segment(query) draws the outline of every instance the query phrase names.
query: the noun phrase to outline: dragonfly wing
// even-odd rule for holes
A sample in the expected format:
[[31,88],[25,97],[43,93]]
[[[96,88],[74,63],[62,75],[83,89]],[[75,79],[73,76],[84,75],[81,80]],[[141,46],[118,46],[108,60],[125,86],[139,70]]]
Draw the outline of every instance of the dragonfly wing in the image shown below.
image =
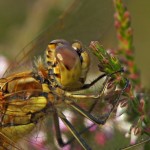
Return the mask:
[[47,45],[51,40],[59,38],[63,38],[70,41],[75,40],[79,40],[83,41],[84,44],[89,44],[91,40],[102,40],[113,24],[113,4],[111,0],[106,0],[108,1],[102,0],[94,0],[85,1],[87,0],[77,1],[75,0],[71,6],[64,11],[64,12],[58,19],[55,23],[51,25],[38,37],[30,43],[23,49],[21,51],[18,55],[14,61],[6,71],[4,75],[4,77],[13,72],[18,72],[21,70],[30,70],[32,65],[32,61],[35,59],[33,58],[40,55],[44,58],[44,52],[47,46]]
[[[32,145],[33,139],[35,140],[38,138],[38,134],[42,129],[43,131],[42,126],[46,115],[45,114],[42,110],[46,107],[47,103],[47,99],[43,96],[41,90],[32,90],[32,96],[27,94],[30,91],[25,91],[17,92],[7,95],[9,96],[5,95],[3,102],[0,103],[0,107],[3,108],[0,112],[1,119],[0,136],[3,140],[3,144],[6,145],[7,144],[8,149],[14,147],[17,149],[21,149],[26,144],[21,145],[21,146],[16,144],[16,142],[20,141],[24,141],[24,143]],[[39,119],[44,120],[40,122],[40,126],[37,125],[37,122]],[[36,135],[33,134],[36,132]],[[30,135],[31,139],[28,135]]]

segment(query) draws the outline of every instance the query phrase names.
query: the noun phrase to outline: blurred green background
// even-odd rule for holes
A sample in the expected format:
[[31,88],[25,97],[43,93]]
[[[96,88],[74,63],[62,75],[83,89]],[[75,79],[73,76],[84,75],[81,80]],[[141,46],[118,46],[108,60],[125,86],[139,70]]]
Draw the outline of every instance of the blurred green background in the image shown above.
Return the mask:
[[[9,0],[5,1],[1,0],[0,3],[0,54],[5,56],[12,61],[13,59],[21,49],[31,41],[37,37],[49,24],[53,24],[57,19],[69,5],[71,5],[73,0],[34,0],[30,1],[18,0]],[[141,72],[142,80],[143,85],[150,89],[150,66],[149,68],[150,60],[150,49],[149,51],[150,45],[149,39],[150,31],[150,0],[128,0],[127,4],[128,8],[131,13],[132,21],[132,26],[134,30],[135,59],[138,66]],[[108,18],[103,14],[100,16],[104,22],[102,24],[103,28],[108,31],[103,31],[104,36],[100,39],[102,42],[102,44],[107,48],[116,46],[115,31],[113,28],[113,24],[111,21],[113,18],[113,14],[107,6],[99,5],[100,9],[105,9],[112,14],[112,17]],[[82,11],[82,16],[90,19],[95,17],[95,12],[89,9],[89,13],[85,11],[85,15]],[[95,37],[96,30],[94,33],[93,31],[98,29],[91,25],[90,33],[91,37]],[[78,25],[78,21],[81,22],[83,21],[80,19],[76,18],[75,22],[72,22],[73,25],[76,26]],[[71,31],[69,28],[66,34],[69,33],[71,38],[72,38],[73,33],[77,31]],[[79,35],[79,37],[87,39],[87,35],[80,33],[83,35]],[[105,21],[105,18],[110,19],[110,21]],[[97,4],[94,0],[93,3]],[[78,8],[75,12],[78,12]],[[90,40],[95,40],[94,38]]]

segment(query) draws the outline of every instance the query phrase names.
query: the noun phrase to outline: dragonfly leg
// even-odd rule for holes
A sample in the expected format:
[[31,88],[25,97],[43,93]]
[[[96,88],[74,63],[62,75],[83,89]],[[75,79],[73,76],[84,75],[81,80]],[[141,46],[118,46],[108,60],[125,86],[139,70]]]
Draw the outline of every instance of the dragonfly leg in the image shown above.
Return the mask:
[[117,71],[116,71],[111,74],[107,74],[105,73],[99,76],[90,83],[89,84],[85,84],[81,89],[83,89],[83,90],[91,87],[92,86],[101,79],[107,76],[110,77],[115,74],[119,73],[120,71],[120,73],[125,71],[122,69]]
[[[56,131],[56,138],[58,142],[58,144],[62,147],[69,144],[75,139],[77,139],[81,145],[85,148],[83,149],[87,149],[86,143],[84,146],[85,141],[82,139],[81,134],[82,134],[88,130],[96,124],[93,124],[90,126],[84,129],[79,132],[77,132],[67,119],[65,117],[61,117],[61,115],[58,116],[57,112],[55,112],[54,117],[54,123]],[[102,94],[105,89],[107,82],[110,77],[111,76],[107,76],[106,80],[105,81],[101,90],[100,94],[96,96],[97,95],[80,95],[72,94],[68,92],[66,92],[66,96],[69,97],[67,96],[74,98],[95,98],[97,99],[90,109],[87,111],[84,110],[79,106],[75,103],[71,101],[67,100],[64,101],[67,103],[77,111],[83,115],[85,117],[89,119],[95,123],[98,124],[104,124],[109,117],[113,109],[108,113],[98,118],[96,118],[93,116],[92,116],[90,112],[93,110],[100,97],[102,97],[103,94]],[[58,117],[60,117],[62,120],[66,125],[67,126],[74,136],[74,137],[69,140],[66,142],[64,142],[61,135],[61,131],[60,130]],[[118,101],[124,90],[127,86],[128,84],[128,80],[127,83],[124,88],[120,93],[117,98],[116,101]],[[98,80],[94,80],[95,84]],[[103,75],[103,77],[105,76],[107,75]]]
[[[56,131],[56,139],[60,147],[63,147],[71,143],[75,140],[75,137],[73,137],[66,142],[63,141],[60,128],[59,123],[58,115],[56,111],[53,115],[55,129]],[[84,133],[94,126],[96,125],[94,124],[90,125],[90,126],[85,128],[79,132],[80,135]]]
[[66,97],[74,98],[79,99],[92,98],[97,99],[101,97],[102,97],[102,96],[104,92],[103,92],[105,89],[107,84],[106,84],[109,78],[110,77],[107,77],[101,89],[100,88],[100,92],[99,93],[101,94],[95,94],[97,95],[93,94],[74,94],[70,92],[65,92]]
[[63,146],[68,145],[68,142],[64,142],[62,138],[61,132],[60,128],[58,115],[57,110],[53,113],[53,118],[54,124],[56,135],[56,139],[58,143],[58,145],[61,147],[65,147]]
[[106,88],[108,79],[110,78],[108,77],[107,77],[101,89],[100,88],[100,92],[99,93],[101,94],[74,94],[69,92],[65,92],[66,97],[68,97],[78,99],[84,99],[88,98],[99,99],[103,96],[105,88]]
[[[81,90],[88,88],[92,86],[98,81],[104,77],[107,76],[107,77],[99,93],[101,94],[94,95],[96,94],[92,95],[89,95],[85,94],[87,95],[83,94],[84,95],[80,94],[73,94],[69,92],[65,92],[65,95],[68,97],[73,98],[77,98],[78,100],[78,98],[82,99],[83,97],[83,99],[88,98],[92,98],[96,99],[102,97],[103,93],[103,92],[105,89],[107,85],[107,82],[109,79],[110,78],[115,74],[121,72],[125,71],[122,69],[121,70],[114,72],[113,73],[108,75],[104,74],[98,77],[93,81],[89,84],[85,84],[82,88]],[[127,86],[128,82],[128,81],[126,81],[125,89],[128,85]]]
[[[92,86],[98,81],[104,77],[105,77],[108,76],[107,77],[105,81],[101,90],[100,89],[101,96],[100,97],[102,97],[102,95],[105,93],[103,93],[106,87],[107,83],[107,82],[109,78],[110,77],[115,74],[118,73],[124,72],[124,69],[123,68],[115,72],[113,72],[113,73],[108,75],[109,74],[103,74],[98,77],[93,81],[89,84],[85,84],[82,88],[82,89],[86,89]],[[99,99],[95,100],[95,101],[92,105],[88,111],[88,112],[92,112],[96,105],[99,101]]]
[[111,110],[109,113],[106,113],[108,114],[104,116],[107,116],[103,119],[100,118],[102,117],[98,118],[94,117],[92,114],[87,111],[86,111],[76,104],[77,103],[71,102],[73,103],[69,103],[69,105],[82,115],[86,118],[99,125],[102,124],[102,125],[105,124],[106,121],[110,115]]
[[[126,78],[126,83],[124,87],[120,92],[116,98],[115,101],[115,106],[114,104],[110,111],[102,116],[98,117],[100,118],[95,117],[92,115],[91,114],[89,111],[86,111],[83,109],[73,101],[67,100],[65,100],[65,102],[78,112],[85,117],[95,123],[99,125],[102,124],[102,125],[105,124],[105,123],[111,114],[115,107],[118,103],[121,95],[122,95],[124,91],[127,87],[129,83],[129,82]],[[85,98],[87,97],[88,98],[90,97],[87,95],[81,95],[82,99],[83,97]],[[78,99],[80,95],[72,95],[72,97],[76,97],[77,98],[78,96]],[[97,98],[97,96],[93,95],[90,96],[92,98]]]
[[81,88],[82,90],[87,89],[94,85],[96,83],[103,78],[107,76],[107,74],[103,74],[99,76],[90,83],[88,84],[83,84],[85,85]]
[[73,135],[74,137],[81,145],[85,150],[92,150],[82,137],[80,133],[78,132],[77,131],[72,125],[66,118],[63,113],[59,113],[58,115],[63,122],[67,127]]
[[[59,115],[59,116],[64,123],[68,128],[70,130],[74,137],[66,142],[63,141],[61,134],[59,123],[58,113],[55,111],[53,115],[54,120],[54,124],[56,132],[56,138],[58,143],[60,147],[65,147],[63,146],[70,144],[74,139],[78,139],[77,140],[82,146],[85,150],[91,150],[91,149],[87,144],[83,138],[81,136],[82,133],[78,133],[68,120],[66,118],[63,114]],[[82,131],[83,133],[86,131]]]

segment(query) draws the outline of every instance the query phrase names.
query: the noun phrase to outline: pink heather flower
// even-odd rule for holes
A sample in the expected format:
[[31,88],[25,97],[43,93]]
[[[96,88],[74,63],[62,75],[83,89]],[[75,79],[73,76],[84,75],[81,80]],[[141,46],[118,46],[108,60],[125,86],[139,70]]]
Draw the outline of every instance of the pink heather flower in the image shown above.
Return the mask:
[[126,132],[126,133],[129,132],[132,125],[130,122],[126,121],[127,119],[127,114],[123,113],[125,114],[123,114],[115,119],[115,124],[116,124],[118,129],[121,131]]
[[102,132],[98,132],[95,137],[95,139],[98,144],[102,146],[104,146],[107,140],[105,134]]
[[109,120],[104,124],[106,125],[102,126],[102,131],[105,135],[106,137],[110,139],[113,135],[114,133],[114,124],[113,120]]
[[59,122],[61,132],[62,131],[68,131],[68,129],[61,119],[59,117]]
[[129,11],[125,11],[124,16],[124,17],[128,18],[131,17]]
[[[55,138],[55,143],[58,149],[61,150],[71,150],[71,146],[69,144],[63,147],[64,148],[60,147],[59,146]],[[64,142],[67,142],[68,140],[68,138],[63,134],[62,133],[62,138]]]
[[130,138],[130,133],[128,131],[125,135],[126,138]]
[[[90,120],[86,118],[84,120],[84,125],[87,127],[91,126],[92,124],[93,126],[93,122]],[[95,125],[88,130],[91,131],[91,132],[96,130],[97,126],[98,125]]]
[[117,108],[116,115],[116,117],[118,117],[122,115],[124,113],[125,113],[128,107],[128,105],[127,101],[124,101],[120,102]]
[[61,150],[71,150],[71,146],[69,144],[60,149]]
[[46,139],[46,135],[43,131],[39,131],[39,132],[34,134],[31,138],[31,145],[38,150],[46,150],[45,143]]
[[8,67],[9,65],[8,61],[5,57],[1,55],[0,58],[0,76],[1,78]]
[[131,145],[135,144],[140,134],[139,129],[137,128],[132,128],[131,131],[131,135],[130,144],[133,144]]
[[[72,123],[74,115],[71,111],[67,110],[64,110],[63,113],[66,117],[69,122]],[[68,131],[68,129],[65,124],[64,124],[60,118],[59,117],[59,122],[61,131]]]
[[[58,148],[61,150],[71,150],[71,145],[67,144],[69,145],[67,145],[62,148]],[[68,139],[63,135],[63,140],[67,142]],[[65,138],[64,139],[64,137],[65,137]]]

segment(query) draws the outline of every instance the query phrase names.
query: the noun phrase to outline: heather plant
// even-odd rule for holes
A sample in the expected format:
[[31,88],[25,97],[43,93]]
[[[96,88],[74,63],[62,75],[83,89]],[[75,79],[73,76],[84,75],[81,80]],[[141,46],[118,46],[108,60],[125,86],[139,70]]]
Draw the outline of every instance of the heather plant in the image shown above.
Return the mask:
[[[123,4],[122,0],[114,0],[115,13],[114,18],[117,36],[118,42],[118,47],[108,52],[103,48],[99,42],[95,41],[90,44],[91,49],[93,52],[98,58],[100,63],[99,64],[99,70],[108,74],[111,74],[122,69],[122,72],[114,74],[115,82],[112,83],[115,84],[119,84],[121,88],[122,87],[126,87],[122,94],[123,98],[119,99],[117,103],[116,117],[118,117],[124,114],[124,113],[128,115],[127,116],[126,120],[130,122],[131,122],[131,127],[129,129],[128,133],[125,135],[131,138],[130,143],[133,145],[124,149],[130,149],[139,145],[145,143],[149,141],[150,129],[149,105],[149,102],[147,94],[145,91],[144,87],[142,86],[140,76],[140,72],[137,67],[135,62],[134,55],[133,36],[134,36],[132,27],[131,26],[131,17],[129,11],[128,11],[126,6]],[[146,135],[145,140],[136,144],[137,140],[141,138]],[[109,95],[111,98],[114,94],[113,90]],[[126,82],[126,78],[127,79],[129,80],[129,84],[125,86]],[[148,148],[148,145],[145,145],[145,148]],[[120,67],[123,66],[123,68]]]

